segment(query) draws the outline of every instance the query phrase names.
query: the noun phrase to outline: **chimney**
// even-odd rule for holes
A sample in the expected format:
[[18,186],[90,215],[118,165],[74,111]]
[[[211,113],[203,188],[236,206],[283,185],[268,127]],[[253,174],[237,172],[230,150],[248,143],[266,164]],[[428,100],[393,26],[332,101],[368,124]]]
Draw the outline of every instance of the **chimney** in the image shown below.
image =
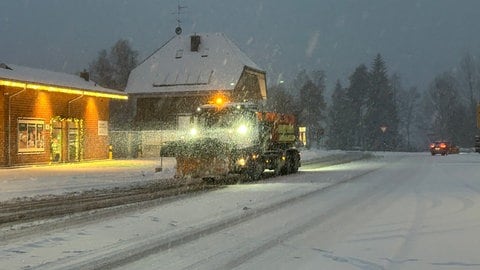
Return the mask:
[[192,35],[191,38],[191,51],[194,52],[198,52],[199,46],[201,42],[200,40],[200,36],[196,35]]
[[89,80],[89,73],[85,68],[83,72],[82,73],[81,71],[79,76],[84,79],[84,80],[88,82]]

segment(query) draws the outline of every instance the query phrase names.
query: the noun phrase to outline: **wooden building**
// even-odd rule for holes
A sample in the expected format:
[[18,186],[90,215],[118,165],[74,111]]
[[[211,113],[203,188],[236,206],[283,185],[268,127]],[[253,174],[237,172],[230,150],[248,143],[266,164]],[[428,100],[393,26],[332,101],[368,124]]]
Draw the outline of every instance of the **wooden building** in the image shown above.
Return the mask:
[[138,65],[130,74],[126,90],[129,95],[132,116],[136,129],[160,130],[181,128],[188,120],[191,113],[200,105],[207,103],[214,95],[222,95],[232,101],[262,101],[267,97],[266,80],[266,73],[262,70],[251,60],[229,39],[223,33],[203,33],[205,34],[177,35],[172,38],[150,56]]
[[109,152],[109,136],[108,132],[109,114],[109,100],[114,99],[127,100],[127,95],[118,91],[101,87],[90,81],[86,72],[80,74],[81,76],[67,74],[1,63],[0,68],[0,136],[0,166],[12,166],[30,164],[42,164],[54,162],[76,162],[84,160],[107,159]]

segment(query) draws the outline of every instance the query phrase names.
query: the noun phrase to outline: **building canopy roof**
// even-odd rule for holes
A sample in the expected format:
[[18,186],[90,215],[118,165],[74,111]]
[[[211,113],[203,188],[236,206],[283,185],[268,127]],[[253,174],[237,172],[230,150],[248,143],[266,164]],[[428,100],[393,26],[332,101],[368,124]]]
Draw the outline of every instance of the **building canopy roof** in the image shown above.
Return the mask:
[[10,64],[0,63],[0,85],[18,85],[23,84],[27,87],[35,89],[76,94],[81,94],[97,96],[120,99],[127,99],[127,95],[120,91],[99,86],[93,81],[85,79],[77,75],[62,73]]
[[265,72],[261,69],[229,39],[223,33],[199,33],[192,35],[178,35],[171,39],[135,68],[130,74],[126,89],[128,94],[163,94],[185,92],[212,91],[212,90],[227,91],[233,90],[245,69],[265,77]]

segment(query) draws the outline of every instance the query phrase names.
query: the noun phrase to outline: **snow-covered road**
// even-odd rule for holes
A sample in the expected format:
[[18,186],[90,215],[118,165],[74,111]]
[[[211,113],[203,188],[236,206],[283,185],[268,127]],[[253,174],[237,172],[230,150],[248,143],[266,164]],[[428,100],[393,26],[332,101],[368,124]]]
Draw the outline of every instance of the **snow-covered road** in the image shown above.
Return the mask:
[[[480,241],[478,237],[480,230],[480,155],[452,155],[445,158],[439,157],[418,156],[412,157],[339,187],[332,191],[305,202],[302,206],[311,209],[311,216],[306,215],[297,218],[285,233],[281,233],[277,238],[281,240],[268,248],[254,254],[249,258],[234,265],[236,269],[318,269],[357,269],[480,269]],[[225,233],[235,235],[234,230]]]
[[[427,155],[414,155],[375,171],[276,210],[169,250],[157,253],[125,266],[121,269],[335,269],[480,269],[480,239],[476,236],[480,235],[480,156],[476,154],[466,155],[453,155],[446,157],[431,157]],[[321,179],[326,173],[304,173],[303,179],[313,181]]]
[[9,269],[33,268],[38,269],[68,269],[114,266],[125,269],[381,269],[480,269],[479,249],[480,214],[480,156],[476,154],[452,155],[445,157],[432,157],[425,153],[415,154],[389,154],[381,158],[316,169],[315,164],[304,166],[299,174],[267,179],[259,183],[238,185],[169,202],[133,213],[128,213],[58,231],[54,231],[0,244],[0,268],[7,265]]

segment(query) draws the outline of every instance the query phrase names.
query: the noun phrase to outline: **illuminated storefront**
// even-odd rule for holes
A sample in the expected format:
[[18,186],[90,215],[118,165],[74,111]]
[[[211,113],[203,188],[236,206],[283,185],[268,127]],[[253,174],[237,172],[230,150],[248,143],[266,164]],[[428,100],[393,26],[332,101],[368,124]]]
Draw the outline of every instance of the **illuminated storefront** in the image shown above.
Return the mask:
[[126,100],[127,96],[121,92],[101,87],[88,79],[88,74],[83,73],[83,78],[79,76],[17,66],[0,64],[0,102],[1,106],[0,115],[0,147],[4,150],[0,152],[0,166],[12,166],[28,164],[40,164],[60,162],[76,162],[84,160],[104,159],[108,157],[108,143],[109,100],[114,99]]

